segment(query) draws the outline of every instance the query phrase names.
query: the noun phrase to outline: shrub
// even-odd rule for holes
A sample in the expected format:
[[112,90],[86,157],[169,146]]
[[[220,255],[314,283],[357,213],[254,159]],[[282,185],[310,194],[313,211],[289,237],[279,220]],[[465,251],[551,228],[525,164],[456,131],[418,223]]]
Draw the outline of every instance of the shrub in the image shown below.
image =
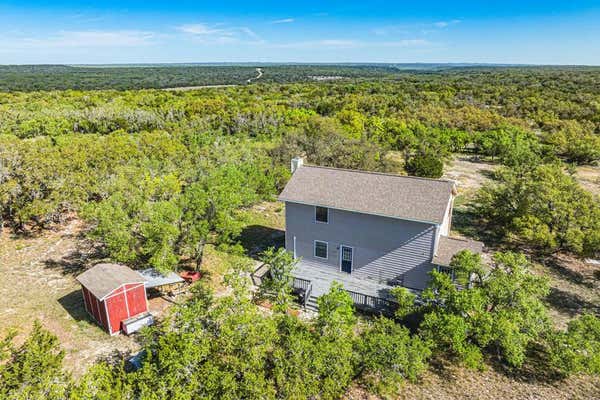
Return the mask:
[[438,156],[428,152],[423,153],[418,153],[410,156],[405,166],[406,171],[411,175],[430,178],[440,178],[443,174],[443,168],[444,164],[442,159]]

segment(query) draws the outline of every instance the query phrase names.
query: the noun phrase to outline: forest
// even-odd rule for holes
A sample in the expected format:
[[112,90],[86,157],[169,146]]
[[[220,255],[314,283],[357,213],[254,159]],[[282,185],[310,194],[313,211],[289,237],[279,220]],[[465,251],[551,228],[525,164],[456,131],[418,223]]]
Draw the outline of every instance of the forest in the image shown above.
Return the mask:
[[[63,66],[0,68],[0,224],[4,237],[40,234],[75,217],[86,222],[88,238],[98,244],[106,258],[135,267],[151,266],[164,272],[185,267],[203,269],[206,245],[216,246],[236,259],[223,278],[232,293],[219,298],[200,283],[187,303],[177,305],[162,323],[143,332],[144,363],[140,370],[126,373],[123,363],[100,361],[78,380],[62,368],[63,351],[57,338],[37,322],[25,343],[15,344],[12,334],[0,339],[0,397],[10,399],[58,399],[339,398],[355,385],[385,398],[392,398],[404,382],[418,382],[422,372],[443,360],[472,369],[500,368],[516,373],[528,369],[553,380],[600,373],[600,320],[596,312],[576,315],[564,326],[557,326],[550,314],[548,277],[535,273],[535,263],[562,253],[579,259],[600,257],[600,199],[576,180],[577,167],[596,166],[600,159],[600,68],[552,67],[404,69],[392,66],[265,66],[263,79],[247,85],[180,91],[157,90],[164,87],[238,83],[256,75],[254,67],[165,67],[97,68],[90,74]],[[274,282],[276,308],[266,315],[251,299],[247,274],[250,266],[240,260],[241,211],[264,201],[273,201],[289,178],[289,159],[303,153],[312,164],[440,178],[458,154],[498,166],[478,192],[461,199],[468,218],[462,229],[494,251],[489,266],[478,256],[464,251],[452,260],[458,279],[476,278],[459,291],[446,275],[435,272],[419,303],[405,290],[395,292],[398,307],[395,316],[370,318],[357,314],[348,295],[337,286],[319,300],[319,316],[304,322],[285,311],[290,307],[289,282]],[[285,253],[272,248],[261,256],[288,275],[294,261]],[[313,76],[336,76],[344,79],[314,81]]]

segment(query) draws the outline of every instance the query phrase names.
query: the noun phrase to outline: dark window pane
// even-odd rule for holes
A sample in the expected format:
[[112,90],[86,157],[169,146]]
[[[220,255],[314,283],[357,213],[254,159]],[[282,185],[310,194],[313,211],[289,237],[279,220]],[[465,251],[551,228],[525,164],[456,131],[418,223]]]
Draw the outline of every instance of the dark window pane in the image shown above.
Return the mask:
[[449,276],[450,276],[451,279],[454,280],[454,269],[450,267],[440,266],[438,266],[438,272],[443,273]]
[[323,242],[317,242],[319,241],[315,242],[315,256],[321,258],[327,258],[328,247],[327,243]]
[[316,216],[315,218],[317,222],[328,223],[328,208],[322,207],[316,207]]

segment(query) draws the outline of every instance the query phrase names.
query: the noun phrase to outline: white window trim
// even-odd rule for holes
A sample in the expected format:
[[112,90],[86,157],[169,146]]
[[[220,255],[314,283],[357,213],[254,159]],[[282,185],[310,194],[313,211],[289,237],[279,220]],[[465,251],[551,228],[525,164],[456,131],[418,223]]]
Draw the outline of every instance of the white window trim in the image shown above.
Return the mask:
[[[329,243],[325,241],[318,240],[314,240],[313,247],[313,255],[316,259],[317,258],[325,260],[328,260],[329,251]],[[316,245],[317,243],[321,243],[326,245],[326,257],[323,257],[317,256],[316,251]]]
[[[314,206],[314,222],[320,224],[329,224],[330,216],[330,208],[321,206]],[[317,218],[317,208],[325,208],[327,211],[327,222],[318,221]]]
[[350,273],[351,275],[354,269],[354,248],[355,247],[346,245],[340,244],[339,253],[339,272],[347,273],[342,271],[342,255],[343,251],[342,247],[348,248],[352,250],[352,255]]
[[443,269],[450,270],[451,273],[447,275],[449,275],[453,283],[455,280],[455,269],[450,267],[444,266],[439,266],[438,264],[437,268],[437,272],[442,273],[447,273],[441,270]]

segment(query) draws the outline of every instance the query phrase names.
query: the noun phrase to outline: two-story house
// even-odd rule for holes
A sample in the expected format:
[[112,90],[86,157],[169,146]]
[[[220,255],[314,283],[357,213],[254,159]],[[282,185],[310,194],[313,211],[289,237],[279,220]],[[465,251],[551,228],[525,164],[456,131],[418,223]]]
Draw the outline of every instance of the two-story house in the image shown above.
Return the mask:
[[294,272],[296,286],[310,287],[312,300],[326,292],[333,281],[339,281],[350,292],[357,303],[389,298],[389,288],[400,285],[418,292],[427,286],[430,271],[435,268],[451,273],[449,266],[452,256],[464,248],[481,253],[484,245],[479,242],[449,237],[452,215],[453,200],[456,193],[455,183],[451,181],[304,165],[302,158],[295,158],[292,162],[292,177],[280,195],[279,200],[285,202],[286,229],[285,236],[285,248],[300,260]]

